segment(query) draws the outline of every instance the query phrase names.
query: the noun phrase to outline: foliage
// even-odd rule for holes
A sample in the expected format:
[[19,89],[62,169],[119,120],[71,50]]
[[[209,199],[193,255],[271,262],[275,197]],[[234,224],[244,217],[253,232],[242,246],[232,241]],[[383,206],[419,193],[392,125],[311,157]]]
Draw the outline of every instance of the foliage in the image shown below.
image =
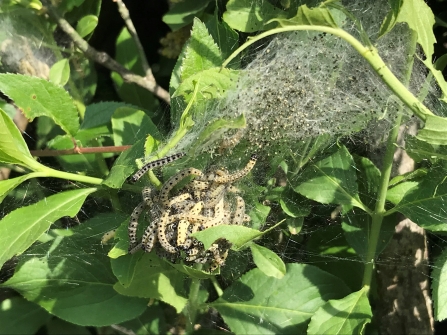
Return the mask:
[[[340,2],[286,1],[229,0],[223,8],[208,0],[185,0],[175,4],[163,18],[174,32],[191,24],[191,35],[173,68],[169,90],[171,94],[170,122],[164,122],[158,97],[139,86],[125,81],[117,71],[110,74],[121,102],[91,102],[96,83],[92,62],[75,48],[66,52],[53,37],[57,25],[47,17],[40,1],[27,1],[6,1],[0,5],[1,21],[19,20],[41,32],[51,64],[46,70],[37,58],[33,64],[41,70],[30,73],[8,68],[10,59],[2,55],[0,82],[0,164],[16,171],[12,178],[0,181],[0,197],[4,215],[0,222],[0,265],[8,276],[0,285],[21,294],[2,301],[0,332],[35,333],[45,324],[48,334],[60,327],[80,333],[87,332],[87,326],[130,329],[135,333],[165,333],[174,326],[193,334],[196,322],[206,328],[202,318],[215,308],[231,332],[266,334],[364,334],[374,315],[374,265],[390,238],[389,223],[399,212],[432,233],[446,233],[447,221],[445,209],[447,123],[444,112],[447,88],[439,63],[432,64],[434,15],[423,0],[391,1],[385,12],[368,12],[379,24],[372,29],[361,13]],[[254,151],[260,156],[253,172],[236,185],[244,198],[251,221],[248,227],[220,225],[193,234],[207,248],[222,237],[233,243],[226,265],[211,274],[199,266],[175,263],[151,253],[128,253],[129,241],[127,230],[131,212],[141,200],[141,189],[149,184],[156,188],[182,168],[193,167],[206,170],[218,164],[232,171],[240,169]],[[328,208],[339,211],[338,224],[324,233],[343,235],[342,242],[317,243],[317,233],[302,248],[314,257],[333,256],[334,268],[294,262],[277,254],[282,245],[278,235],[297,242],[302,226],[312,225],[312,218],[328,216]],[[49,150],[132,146],[120,154],[100,150],[74,156],[56,155],[56,160],[35,159],[10,115],[15,108],[29,120],[38,119],[37,137]],[[100,2],[61,1],[59,9],[83,39],[89,39],[97,28]],[[407,153],[421,165],[414,172],[390,178],[398,129],[414,114],[423,125],[416,137],[407,136]],[[348,141],[361,132],[380,132],[373,122],[388,121],[388,136],[381,167],[359,153]],[[131,72],[145,76],[144,61],[130,31],[124,27],[116,41],[116,60]],[[447,316],[446,249],[436,259],[432,275],[435,318],[443,321]],[[279,48],[285,45],[286,55],[293,55],[298,45],[306,46],[320,39],[323,53],[309,58],[303,78],[295,78],[292,67],[282,70],[285,65],[304,60],[282,58],[285,64],[275,63],[281,56]],[[183,150],[188,158],[146,174],[136,185],[128,184],[127,179],[145,163]],[[368,69],[363,74],[372,81],[349,92],[352,67],[328,65],[330,57],[353,60]],[[393,42],[406,44],[395,57],[402,68],[392,68],[381,40],[404,35]],[[318,71],[324,72],[324,84],[333,95],[324,96],[321,86],[314,92],[302,92],[299,87],[309,87]],[[35,35],[29,34],[24,45],[37,52]],[[300,111],[299,102],[311,100],[314,111]],[[349,258],[356,272],[352,275],[342,267]],[[66,225],[64,217],[81,217],[81,222]],[[430,89],[434,84],[441,93],[433,99]],[[15,322],[20,315],[28,315],[27,324]],[[278,87],[271,87],[268,77],[276,78]],[[420,71],[413,64],[419,58],[424,69]],[[371,94],[354,90],[371,86]],[[333,99],[333,113],[325,99]],[[249,48],[268,42],[263,49]],[[0,33],[1,44],[9,38]]]

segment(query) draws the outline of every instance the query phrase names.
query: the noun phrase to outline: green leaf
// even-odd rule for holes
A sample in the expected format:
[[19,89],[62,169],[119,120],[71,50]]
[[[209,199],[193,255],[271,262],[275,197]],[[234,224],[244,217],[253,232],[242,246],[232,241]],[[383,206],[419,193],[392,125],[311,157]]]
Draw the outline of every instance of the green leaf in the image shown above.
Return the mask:
[[392,11],[388,15],[381,27],[381,36],[391,30],[396,22],[405,22],[417,35],[417,41],[424,51],[425,59],[423,62],[437,80],[439,87],[443,93],[441,99],[445,102],[447,102],[447,83],[444,78],[442,72],[432,64],[432,56],[434,52],[434,43],[436,43],[436,39],[433,31],[433,27],[435,23],[435,17],[429,6],[422,0],[407,0],[403,1],[391,0]]
[[106,250],[99,242],[101,235],[97,227],[101,225],[101,230],[108,226],[114,215],[102,216],[102,222],[95,218],[72,230],[72,236],[59,236],[49,242],[32,247],[28,254],[23,255],[13,277],[0,286],[14,289],[22,294],[25,298],[38,304],[54,315],[69,322],[86,326],[104,326],[132,319],[141,314],[146,308],[147,300],[119,295],[113,288],[116,279],[111,270],[109,260],[105,254]]
[[3,300],[0,305],[0,334],[36,334],[40,327],[47,323],[50,319],[51,315],[38,305],[28,301],[18,295],[14,297]]
[[314,266],[299,264],[286,264],[287,271],[284,277],[280,279],[266,275],[258,269],[253,269],[244,275],[230,287],[226,289],[223,295],[210,306],[217,309],[233,333],[240,334],[304,334],[307,323],[318,308],[322,306],[327,300],[341,298],[348,294],[349,290],[340,279],[321,270]]
[[23,182],[29,179],[34,177],[39,176],[39,173],[30,173],[22,176],[10,179],[2,180],[0,180],[0,204],[3,200],[8,194],[10,192]]
[[[127,230],[130,217],[126,216],[125,220],[122,221],[118,227],[115,232],[114,240],[118,241],[114,246],[108,253],[108,255],[112,260],[112,268],[115,275],[123,285],[127,287],[134,274],[135,265],[131,264],[139,260],[141,255],[136,254],[129,258],[130,256],[128,252],[129,243],[128,228]],[[113,262],[114,259],[123,258],[122,255],[126,261],[127,264],[121,263],[117,263]]]
[[356,167],[356,171],[360,197],[363,203],[364,203],[371,208],[374,207],[377,192],[380,181],[381,171],[367,158],[354,155],[354,159]]
[[123,184],[127,177],[128,177],[138,169],[136,163],[136,159],[140,158],[144,156],[144,145],[145,141],[141,139],[134,144],[131,148],[121,153],[114,163],[111,170],[109,174],[102,184],[115,189],[120,188]]
[[431,276],[432,295],[434,304],[434,308],[435,320],[440,321],[447,319],[447,250],[444,250],[441,255],[436,258]]
[[49,323],[47,323],[45,328],[46,330],[46,334],[49,335],[58,335],[65,334],[70,335],[74,334],[79,335],[91,335],[91,334],[88,328],[81,326],[76,325],[57,318],[53,318]]
[[202,231],[194,233],[192,236],[196,237],[200,241],[204,244],[204,248],[207,249],[217,240],[221,238],[224,238],[231,242],[233,246],[232,247],[233,250],[238,250],[244,247],[248,243],[254,239],[259,237],[267,233],[283,222],[281,221],[268,229],[262,232],[258,230],[242,226],[228,225],[220,225],[208,228]]
[[[74,171],[82,171],[92,176],[103,177],[108,172],[103,159],[112,154],[95,154],[74,155],[63,155],[56,157],[63,170]],[[103,136],[110,136],[107,127],[101,127],[103,128],[87,129],[81,129],[74,138],[68,135],[61,136],[57,136],[52,140],[47,143],[48,147],[55,150],[59,150],[74,149],[73,139],[75,140],[79,147],[100,146],[98,139]]]
[[17,112],[15,108],[12,104],[8,103],[0,98],[0,109],[1,109],[12,119],[13,119]]
[[290,234],[294,235],[298,235],[302,229],[304,224],[304,217],[298,217],[296,218],[287,218],[286,221],[287,226],[290,233]]
[[392,187],[404,182],[409,181],[420,181],[427,175],[428,171],[427,169],[423,168],[419,168],[419,169],[402,174],[395,177],[391,179],[389,183],[389,187]]
[[114,143],[116,146],[127,145],[131,145],[141,139],[145,139],[149,134],[156,139],[161,141],[161,135],[154,123],[152,121],[143,111],[128,107],[118,107],[112,117],[112,126],[114,139]]
[[32,157],[24,140],[20,132],[9,116],[0,108],[0,162],[12,164],[16,164],[28,167],[33,170],[41,170],[43,166]]
[[434,231],[447,231],[447,214],[444,209],[444,205],[447,199],[447,182],[444,169],[435,167],[430,170],[422,182],[417,186],[408,191],[400,202],[393,210],[403,214],[423,228]]
[[83,123],[81,125],[81,129],[85,129],[94,128],[101,126],[110,126],[112,117],[115,111],[120,107],[128,107],[136,109],[140,109],[136,106],[131,105],[123,102],[111,102],[102,102],[91,104],[86,107]]
[[51,118],[67,133],[74,136],[78,130],[79,126],[79,119],[77,110],[72,99],[64,89],[40,78],[14,74],[0,74],[0,91],[12,99],[16,105],[28,119],[32,120],[36,117],[44,115]]
[[168,334],[165,311],[165,306],[158,302],[155,303],[147,307],[143,314],[134,319],[120,324],[125,329],[132,330],[134,334],[140,335],[159,334]]
[[388,1],[391,7],[391,9],[388,13],[381,25],[379,34],[379,38],[390,32],[398,21],[397,20],[404,0],[390,0]]
[[433,13],[428,5],[422,0],[406,0],[401,3],[402,5],[399,11],[399,14],[397,18],[397,22],[403,22],[408,24],[409,28],[415,31],[418,36],[418,42],[421,46],[425,54],[426,58],[431,60],[434,50],[434,44],[436,41],[433,31],[433,27],[435,23],[435,19]]
[[250,245],[251,253],[252,251],[253,260],[256,265],[265,275],[274,277],[278,279],[283,278],[286,273],[286,267],[284,263],[278,255],[269,249],[253,243]]
[[[307,256],[306,262],[316,265],[322,270],[332,274],[344,282],[352,291],[356,291],[360,287],[362,287],[362,280],[364,269],[364,262],[359,262],[359,258],[354,249],[350,246],[346,239],[346,235],[341,226],[336,224],[325,225],[323,229],[314,229],[310,235],[306,240],[306,245],[304,251]],[[326,212],[329,217],[331,210]]]
[[[368,245],[371,234],[372,221],[371,216],[363,212],[359,213],[352,211],[343,216],[342,224],[342,228],[344,232],[344,235],[349,244],[356,252],[359,258],[365,263],[371,261],[367,258],[368,250]],[[393,236],[395,223],[397,219],[396,215],[392,215],[384,218],[379,235],[374,258],[380,254],[385,248]]]
[[200,17],[203,12],[208,5],[212,0],[186,0],[174,3],[170,10],[164,15],[162,19],[171,29],[171,30],[175,31],[189,24],[193,21],[195,17]]
[[363,334],[365,329],[366,324],[371,322],[372,313],[368,298],[369,287],[363,287],[360,291],[354,292],[342,299],[336,300],[330,300],[318,309],[311,319],[308,329],[307,334],[331,334],[335,335],[350,334]]
[[200,270],[198,270],[193,267],[186,265],[181,262],[180,264],[173,264],[169,262],[167,263],[178,271],[181,272],[186,275],[190,278],[205,279],[209,279],[215,276],[215,274],[211,274],[211,273]]
[[211,227],[199,232],[194,233],[192,236],[196,237],[200,241],[204,244],[204,248],[207,249],[217,240],[223,237],[229,241],[233,244],[233,249],[237,250],[241,248],[254,239],[258,237],[262,236],[263,233],[257,230],[242,226],[226,225],[220,225]]
[[433,75],[436,80],[438,85],[442,92],[442,95],[440,99],[441,100],[445,103],[447,103],[447,83],[442,72],[433,65],[431,61],[431,57],[428,57],[427,59],[423,61],[424,65],[428,68]]
[[343,145],[336,153],[326,158],[315,163],[311,163],[302,173],[294,183],[300,184],[294,188],[295,191],[310,199],[326,204],[339,204],[357,207],[364,209],[365,207],[361,202],[358,195],[358,190],[356,174],[356,170],[354,166],[354,160],[346,148]]
[[407,136],[405,139],[405,149],[409,156],[413,159],[418,163],[425,160],[429,160],[430,162],[434,163],[438,160],[447,160],[447,147],[445,146],[432,145],[428,142],[422,141],[417,138],[413,136]]
[[[126,252],[124,256],[115,258],[111,257],[111,263],[112,271],[119,281],[124,287],[128,287],[132,281],[135,271],[136,265],[141,257],[141,253],[130,254]],[[127,227],[129,219],[122,223]]]
[[193,93],[196,89],[196,85],[198,85],[197,92],[197,99],[211,99],[222,98],[227,90],[234,88],[237,80],[238,72],[227,68],[222,69],[217,67],[215,68],[207,69],[196,73],[188,77],[179,85],[178,89],[174,93],[172,97],[183,96],[187,104],[193,96]]
[[13,256],[23,252],[33,244],[44,232],[48,230],[52,223],[63,216],[73,216],[77,214],[88,195],[96,190],[96,188],[83,189],[63,192],[48,197],[32,205],[19,208],[5,216],[0,222],[0,245],[4,246],[0,252],[0,266]]
[[86,15],[79,20],[77,26],[76,25],[76,30],[81,37],[83,38],[92,33],[98,24],[98,17],[94,15]]
[[186,294],[184,288],[184,282],[187,277],[170,266],[153,253],[145,254],[139,260],[135,268],[135,273],[128,287],[118,283],[115,284],[114,289],[119,293],[128,296],[158,299],[172,305],[179,314],[186,305],[187,301]]
[[[152,111],[159,105],[153,94],[145,89],[133,83],[126,83],[118,73],[112,72],[111,76],[116,86],[117,93],[121,99],[126,102],[146,109]],[[116,60],[127,69],[132,72],[139,75],[144,76],[146,75],[143,69],[142,63],[138,49],[135,42],[126,28],[123,29],[117,39],[116,44]]]
[[239,43],[239,38],[238,33],[234,30],[224,21],[220,21],[218,15],[217,10],[212,18],[204,23],[205,24],[209,32],[218,46],[222,53],[222,57],[225,59],[230,56],[233,51],[235,50]]
[[236,0],[231,0],[227,2],[226,10],[223,15],[223,20],[233,29],[248,33],[272,28],[275,25],[267,24],[269,20],[281,17],[285,17],[285,14],[280,9],[275,7],[267,1]]
[[245,116],[242,114],[234,119],[226,119],[220,118],[213,121],[203,129],[198,137],[195,141],[191,149],[191,156],[193,156],[198,149],[203,150],[210,146],[217,140],[221,140],[223,134],[229,129],[241,129],[246,127],[246,123]]
[[391,188],[387,191],[386,200],[389,201],[395,205],[399,204],[402,200],[405,195],[413,190],[418,188],[420,182],[416,181],[409,181],[405,182],[402,182]]
[[311,210],[311,206],[307,198],[305,198],[293,192],[289,188],[284,192],[282,192],[281,197],[279,201],[281,208],[285,214],[293,218],[304,217],[310,214]]
[[68,82],[70,74],[70,67],[68,59],[63,59],[51,65],[49,76],[50,81],[56,85],[63,86]]
[[282,26],[293,25],[311,25],[326,26],[330,27],[337,28],[338,26],[329,10],[325,8],[308,8],[307,5],[303,5],[298,8],[297,15],[289,19],[275,18],[271,20],[273,22],[278,21]]
[[184,57],[182,63],[181,82],[201,71],[213,68],[219,67],[222,65],[223,61],[221,52],[214,40],[210,35],[205,25],[200,20],[195,18],[190,38],[185,48]]

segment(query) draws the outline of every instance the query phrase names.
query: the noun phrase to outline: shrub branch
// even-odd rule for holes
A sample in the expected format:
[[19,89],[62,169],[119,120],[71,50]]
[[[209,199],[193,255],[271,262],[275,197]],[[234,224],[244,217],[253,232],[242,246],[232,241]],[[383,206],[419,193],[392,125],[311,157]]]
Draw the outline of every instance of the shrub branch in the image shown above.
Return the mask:
[[42,0],[43,5],[45,6],[50,17],[57,22],[58,26],[70,37],[75,44],[86,56],[88,58],[102,65],[110,70],[118,73],[122,77],[125,82],[134,83],[148,90],[167,103],[170,104],[170,96],[168,92],[156,83],[151,71],[149,76],[143,77],[132,72],[127,69],[104,52],[100,52],[88,44],[88,42],[81,37],[76,31],[58,12],[55,7],[51,5],[49,0]]

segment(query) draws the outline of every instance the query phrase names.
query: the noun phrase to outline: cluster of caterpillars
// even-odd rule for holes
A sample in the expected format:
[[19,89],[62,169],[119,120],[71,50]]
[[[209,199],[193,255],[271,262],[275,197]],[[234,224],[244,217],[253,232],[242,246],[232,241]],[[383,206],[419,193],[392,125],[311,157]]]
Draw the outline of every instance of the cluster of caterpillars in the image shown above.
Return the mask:
[[[134,209],[128,226],[129,242],[129,252],[133,253],[140,248],[149,253],[154,248],[161,257],[166,257],[173,261],[181,258],[188,263],[207,263],[211,272],[220,266],[224,265],[231,244],[223,238],[216,241],[206,251],[201,243],[191,235],[196,232],[221,224],[240,225],[250,220],[249,216],[245,214],[245,203],[242,197],[237,195],[238,191],[232,184],[247,175],[255,165],[257,157],[254,153],[244,168],[232,173],[217,169],[204,173],[196,168],[188,168],[181,171],[171,177],[166,181],[158,192],[149,187],[143,188],[142,195],[143,201]],[[137,240],[137,228],[141,215],[147,211],[150,223],[143,233],[141,241]],[[180,183],[186,183],[186,184],[174,193],[173,189]],[[171,156],[166,158],[166,164],[172,161]]]

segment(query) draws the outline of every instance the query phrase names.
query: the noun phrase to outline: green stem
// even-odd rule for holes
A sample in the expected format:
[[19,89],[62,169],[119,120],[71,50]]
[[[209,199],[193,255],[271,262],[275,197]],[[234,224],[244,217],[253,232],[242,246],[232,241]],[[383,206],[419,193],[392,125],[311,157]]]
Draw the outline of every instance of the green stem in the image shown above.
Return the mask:
[[210,279],[213,285],[215,290],[219,297],[223,295],[223,291],[218,282],[217,281],[216,277],[214,276],[213,275]]
[[193,95],[188,103],[187,107],[186,107],[181,116],[178,129],[175,134],[169,142],[160,150],[158,154],[158,158],[164,157],[169,151],[175,147],[191,128],[194,124],[194,122],[189,114],[194,102],[198,92],[199,85],[196,82]]
[[249,40],[242,45],[228,57],[226,61],[222,65],[223,68],[240,53],[250,45],[266,37],[276,34],[293,31],[300,31],[304,30],[325,32],[341,38],[350,44],[373,68],[376,72],[388,86],[394,94],[399,97],[401,101],[411,109],[414,114],[424,121],[426,115],[433,115],[433,113],[414,96],[407,88],[390,70],[379,55],[376,49],[372,47],[366,47],[359,41],[351,35],[342,29],[323,26],[299,25],[301,26],[289,26],[272,29],[261,34]]
[[[185,330],[186,334],[192,334],[194,330],[194,326],[196,319],[198,311],[199,304],[198,302],[201,279],[193,278],[191,283],[189,295],[188,303],[186,307],[186,325]],[[202,269],[203,264],[196,264],[195,269],[200,270]]]
[[[403,106],[398,110],[398,115],[393,128],[390,133],[388,139],[379,186],[377,197],[375,210],[372,215],[371,230],[368,243],[368,248],[366,256],[366,263],[364,271],[362,285],[370,287],[374,269],[378,243],[380,235],[381,226],[386,212],[385,208],[386,198],[393,164],[393,160],[395,149],[395,143],[399,134],[399,130],[402,120],[403,110]],[[417,35],[413,32],[411,36],[411,41],[409,53],[407,60],[407,70],[405,74],[404,82],[407,86],[410,81],[416,48],[417,39]]]
[[49,168],[47,168],[43,171],[39,171],[44,174],[45,177],[51,177],[76,181],[90,184],[99,185],[103,182],[103,179],[92,177],[75,174],[56,170]]

